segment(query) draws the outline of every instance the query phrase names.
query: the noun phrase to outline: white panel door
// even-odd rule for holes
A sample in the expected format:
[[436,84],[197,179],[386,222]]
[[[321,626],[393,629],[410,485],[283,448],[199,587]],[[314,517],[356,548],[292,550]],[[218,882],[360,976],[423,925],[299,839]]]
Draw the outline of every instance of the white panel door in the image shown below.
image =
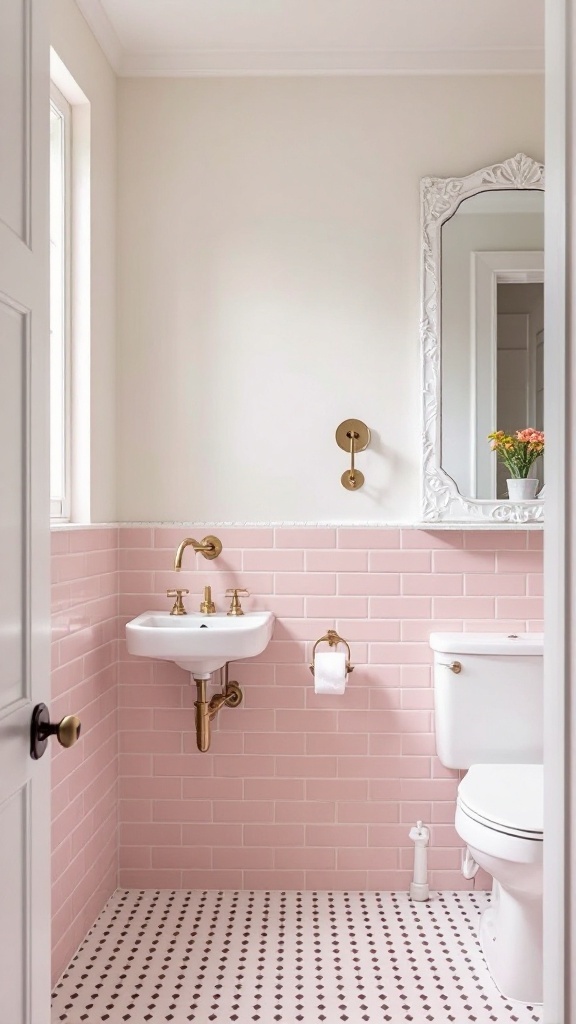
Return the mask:
[[0,382],[0,1024],[48,1024],[50,983],[49,758],[33,761],[30,755],[30,725],[34,706],[49,698],[49,426],[48,407],[49,333],[48,310],[49,47],[46,0],[0,0]]

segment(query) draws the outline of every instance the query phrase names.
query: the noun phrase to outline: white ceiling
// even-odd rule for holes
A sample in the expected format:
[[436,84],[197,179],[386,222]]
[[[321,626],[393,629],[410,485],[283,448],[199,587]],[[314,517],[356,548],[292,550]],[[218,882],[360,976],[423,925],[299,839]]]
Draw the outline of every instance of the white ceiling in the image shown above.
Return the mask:
[[75,0],[118,73],[126,75],[174,74],[255,74],[457,72],[534,72],[543,70],[544,0]]

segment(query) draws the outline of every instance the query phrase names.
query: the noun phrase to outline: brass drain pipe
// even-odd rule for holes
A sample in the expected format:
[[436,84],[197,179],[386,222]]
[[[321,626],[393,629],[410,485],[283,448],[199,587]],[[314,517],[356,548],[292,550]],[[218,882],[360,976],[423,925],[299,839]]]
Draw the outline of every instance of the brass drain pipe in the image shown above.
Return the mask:
[[197,690],[197,699],[195,703],[195,719],[198,750],[205,753],[210,749],[211,737],[211,722],[223,705],[232,708],[238,707],[243,699],[243,694],[238,682],[228,680],[228,663],[225,668],[225,682],[223,691],[215,694],[208,702],[206,696],[206,679],[195,678]]

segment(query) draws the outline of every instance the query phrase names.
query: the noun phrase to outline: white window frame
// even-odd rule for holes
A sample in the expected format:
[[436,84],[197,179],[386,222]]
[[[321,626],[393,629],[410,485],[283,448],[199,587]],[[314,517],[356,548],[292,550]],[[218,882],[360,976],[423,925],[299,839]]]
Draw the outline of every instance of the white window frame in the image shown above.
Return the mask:
[[[71,521],[71,478],[72,426],[71,403],[72,323],[72,253],[71,249],[72,227],[72,109],[70,104],[53,82],[51,82],[50,109],[55,110],[62,121],[63,129],[63,159],[64,171],[63,189],[64,245],[62,273],[63,280],[62,317],[63,348],[62,359],[62,388],[58,393],[63,403],[61,443],[62,447],[63,483],[62,493],[57,497],[53,497],[51,488],[50,515],[52,521]],[[51,423],[50,451],[55,442]],[[54,389],[51,375],[51,406],[54,400]],[[51,351],[53,322],[51,317]],[[52,245],[52,229],[50,233]]]

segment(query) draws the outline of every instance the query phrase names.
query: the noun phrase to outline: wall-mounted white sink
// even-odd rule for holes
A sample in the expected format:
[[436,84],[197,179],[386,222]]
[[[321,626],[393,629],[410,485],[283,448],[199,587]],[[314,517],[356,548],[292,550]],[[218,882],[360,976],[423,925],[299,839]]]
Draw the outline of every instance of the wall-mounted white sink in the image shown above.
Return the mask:
[[206,615],[198,613],[176,616],[160,611],[146,611],[126,624],[127,649],[129,653],[163,660],[171,660],[197,677],[207,676],[231,661],[254,657],[264,651],[272,636],[275,616],[270,612],[247,612],[240,616],[229,616],[224,613]]

